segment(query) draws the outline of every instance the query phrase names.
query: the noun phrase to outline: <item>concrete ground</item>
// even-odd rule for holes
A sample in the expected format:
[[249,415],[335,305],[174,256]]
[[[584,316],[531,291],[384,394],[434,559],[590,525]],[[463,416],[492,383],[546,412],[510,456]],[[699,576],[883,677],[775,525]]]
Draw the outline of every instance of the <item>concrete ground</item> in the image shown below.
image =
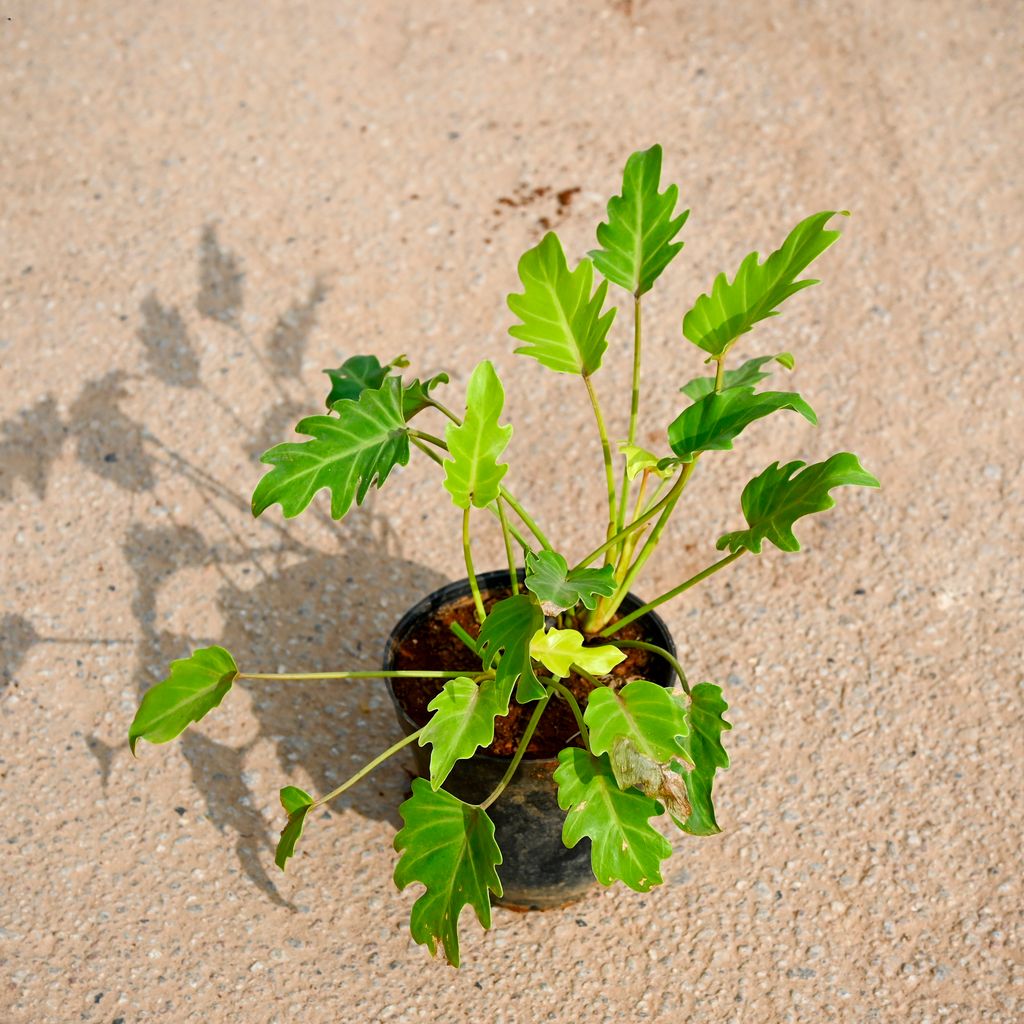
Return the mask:
[[[1014,2],[473,3],[9,0],[0,13],[0,628],[3,647],[0,707],[0,1021],[7,1022],[620,1022],[1016,1022],[1024,1018],[1021,959],[1022,370],[1020,349],[1022,12]],[[140,693],[194,646],[224,643],[248,671],[375,666],[392,621],[429,588],[463,574],[455,513],[431,464],[415,462],[339,528],[320,509],[286,524],[276,509],[254,522],[246,509],[262,451],[323,400],[325,368],[356,352],[409,353],[418,372],[450,371],[455,405],[476,360],[493,358],[510,392],[512,483],[568,554],[579,556],[599,538],[602,470],[581,384],[513,355],[506,304],[519,254],[553,225],[574,257],[584,254],[629,152],[659,140],[688,207],[687,246],[648,300],[644,437],[658,445],[700,360],[679,334],[679,317],[717,272],[778,244],[796,220],[819,209],[850,208],[842,239],[817,265],[824,284],[790,300],[783,318],[759,325],[743,352],[794,351],[793,383],[820,411],[820,428],[780,414],[700,466],[688,505],[637,591],[655,595],[710,562],[717,533],[740,526],[738,492],[769,461],[855,450],[884,483],[882,492],[839,490],[837,508],[799,528],[806,551],[748,558],[666,610],[691,676],[721,683],[731,704],[733,767],[717,787],[722,836],[676,839],[666,885],[645,897],[617,888],[544,916],[497,911],[489,934],[465,918],[462,970],[432,960],[407,934],[413,891],[394,890],[392,840],[412,758],[400,756],[311,824],[287,876],[273,866],[281,784],[322,792],[399,735],[379,684],[244,686],[184,741],[129,757],[125,735]],[[624,309],[597,384],[616,435],[624,433],[631,319]],[[481,526],[479,564],[499,565],[498,536]]]

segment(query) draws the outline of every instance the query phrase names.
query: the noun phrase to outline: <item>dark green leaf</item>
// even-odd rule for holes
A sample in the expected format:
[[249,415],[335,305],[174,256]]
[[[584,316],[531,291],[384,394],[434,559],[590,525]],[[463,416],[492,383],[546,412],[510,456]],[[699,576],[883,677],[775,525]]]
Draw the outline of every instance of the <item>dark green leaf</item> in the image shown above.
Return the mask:
[[329,488],[332,494],[331,511],[333,518],[342,519],[354,500],[360,505],[373,482],[380,488],[395,466],[408,464],[409,446],[402,406],[402,384],[398,378],[387,378],[378,390],[363,390],[356,401],[343,400],[334,406],[339,416],[313,416],[300,421],[295,431],[314,437],[311,441],[279,444],[265,453],[260,461],[275,467],[259,481],[252,498],[253,515],[258,516],[272,504],[280,503],[285,517],[294,517],[304,510],[319,490]]
[[412,781],[412,796],[398,808],[405,825],[394,838],[394,848],[402,854],[394,873],[395,883],[401,890],[414,881],[424,884],[427,889],[412,906],[411,933],[416,942],[427,946],[432,954],[436,954],[438,942],[442,945],[448,962],[457,967],[460,963],[458,924],[461,911],[467,905],[471,905],[484,928],[490,928],[490,893],[501,897],[502,887],[495,869],[502,859],[494,837],[494,826],[487,814],[477,806],[464,803],[442,790],[434,791],[426,780],[419,778]]
[[330,410],[336,402],[343,400],[356,401],[363,390],[377,390],[388,375],[390,366],[382,366],[375,355],[357,355],[349,358],[337,369],[327,369],[323,371],[331,380],[331,389],[326,400],[326,405]]
[[736,387],[707,395],[684,410],[669,426],[668,435],[671,448],[680,462],[689,462],[699,453],[709,450],[727,450],[733,447],[732,442],[749,424],[780,409],[789,409],[799,413],[812,424],[817,422],[816,415],[810,407],[798,394],[786,392],[763,392],[755,395],[753,387]]
[[603,281],[591,296],[593,265],[589,259],[582,259],[575,271],[569,271],[558,235],[548,232],[539,245],[521,256],[518,271],[525,292],[509,294],[507,302],[510,309],[523,322],[509,328],[512,337],[528,343],[514,351],[531,356],[554,371],[588,376],[598,369],[607,344],[606,336],[615,314],[614,308],[602,315],[601,311],[607,291],[607,281]]
[[876,478],[862,468],[855,454],[836,453],[824,462],[807,466],[801,461],[795,461],[780,467],[776,461],[746,485],[741,496],[741,504],[749,529],[727,533],[719,538],[716,545],[719,550],[727,549],[734,551],[745,549],[760,554],[763,541],[768,540],[784,551],[798,551],[801,547],[792,530],[796,520],[812,513],[830,509],[835,503],[828,492],[835,487],[846,485],[873,487],[881,486]]
[[613,565],[606,565],[599,569],[587,568],[569,570],[566,559],[556,552],[546,550],[536,554],[530,551],[526,557],[525,586],[543,602],[548,602],[562,609],[572,608],[581,601],[587,609],[594,610],[599,596],[611,596],[616,590]]
[[144,696],[129,730],[129,744],[133,755],[139,738],[155,744],[167,742],[180,734],[190,723],[198,721],[219,704],[230,689],[238,673],[236,664],[231,654],[222,647],[212,646],[194,651],[190,657],[172,661],[168,678],[152,687]]
[[521,704],[543,698],[546,692],[533,669],[530,653],[530,644],[538,629],[543,629],[544,618],[542,610],[534,598],[524,593],[501,600],[493,606],[480,630],[478,647],[484,669],[490,669],[498,658],[496,678],[501,714],[506,714],[513,689],[518,679],[517,699]]
[[688,733],[684,741],[691,762],[699,773],[713,775],[717,769],[728,769],[729,759],[721,740],[722,732],[733,727],[723,717],[729,706],[723,698],[721,687],[703,681],[692,688],[686,713]]
[[478,364],[469,380],[465,418],[460,426],[450,422],[445,430],[450,457],[444,461],[445,477],[444,484],[457,508],[469,509],[471,505],[484,509],[498,498],[501,481],[509,467],[497,461],[510,440],[512,427],[499,425],[498,421],[503,407],[504,391],[492,364],[486,360]]
[[[762,366],[772,361],[776,361],[791,371],[796,363],[791,354],[784,352],[773,355],[756,357],[746,361],[737,369],[724,371],[723,390],[738,387],[752,386],[771,375],[760,370]],[[694,378],[679,390],[696,402],[714,390],[715,376]]]
[[306,817],[314,801],[310,795],[298,787],[286,786],[280,792],[280,800],[288,816],[288,821],[281,833],[275,856],[275,863],[283,872],[289,858],[294,855],[296,845],[302,834]]
[[826,211],[806,218],[793,229],[783,244],[762,263],[757,252],[750,253],[742,262],[732,282],[722,273],[716,278],[710,295],[703,293],[683,319],[683,332],[686,338],[715,357],[722,355],[737,338],[752,328],[758,321],[778,314],[776,307],[792,294],[818,282],[812,279],[797,280],[799,274],[839,237],[839,231],[826,231],[823,226],[836,212]]
[[680,776],[685,785],[690,811],[688,816],[678,813],[672,813],[673,820],[682,831],[695,836],[708,836],[720,833],[721,829],[717,822],[712,797],[714,774],[706,775],[677,764],[672,766],[671,770]]
[[659,192],[663,149],[656,145],[647,150],[635,152],[629,157],[624,170],[621,195],[612,197],[607,205],[608,221],[597,226],[597,241],[603,247],[590,253],[596,267],[605,277],[638,296],[648,291],[655,280],[684,245],[673,241],[689,215],[689,209],[672,218],[679,192],[676,185],[670,185],[663,194]]
[[592,839],[591,861],[595,876],[605,886],[619,879],[636,891],[645,892],[662,881],[659,863],[672,853],[670,844],[649,822],[650,818],[662,813],[662,806],[633,788],[623,792],[617,785],[607,755],[594,756],[581,748],[565,748],[558,754],[559,766],[554,773],[560,807],[568,812],[563,827],[563,843],[571,849],[586,835]]
[[459,677],[447,681],[442,691],[427,706],[433,714],[424,729],[419,740],[420,746],[431,745],[430,780],[433,790],[439,789],[457,761],[471,757],[479,747],[486,747],[493,741],[495,716],[508,712],[508,700],[503,710],[500,706],[495,680],[488,679],[478,684],[468,677]]

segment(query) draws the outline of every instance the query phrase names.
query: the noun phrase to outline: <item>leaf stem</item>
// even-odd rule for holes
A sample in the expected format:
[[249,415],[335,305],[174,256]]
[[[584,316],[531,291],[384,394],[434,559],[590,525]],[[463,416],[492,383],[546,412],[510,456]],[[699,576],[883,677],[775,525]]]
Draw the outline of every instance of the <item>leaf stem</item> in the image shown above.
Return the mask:
[[454,678],[460,676],[471,676],[479,673],[478,668],[461,671],[416,670],[402,670],[382,671],[378,670],[330,672],[326,673],[273,673],[269,674],[237,673],[236,679],[297,681],[312,680],[362,679],[379,678]]
[[[632,384],[628,439],[628,445],[634,445],[636,436],[640,395],[641,350],[642,329],[641,299],[639,294],[634,294],[634,344],[632,374]],[[629,490],[628,464],[623,469],[616,522],[616,532],[621,531],[625,522],[625,514]]]
[[552,679],[549,684],[559,696],[568,703],[578,725],[581,737],[587,750],[590,751],[589,734],[582,711],[573,693],[559,681]]
[[724,363],[725,353],[716,358],[716,373],[715,377],[714,390],[716,393],[722,390],[724,379]]
[[[606,428],[597,395],[589,375],[584,373],[583,378],[593,409],[601,441],[608,496],[609,516],[606,539],[610,540],[616,533],[617,512],[616,505],[616,493],[611,451]],[[612,560],[610,552],[605,551],[605,564],[610,564]]]
[[[499,494],[517,515],[546,550],[554,550],[550,542],[530,515],[529,516],[518,501],[505,487],[501,485]],[[528,548],[529,544],[523,546]]]
[[598,635],[602,637],[610,636],[619,629],[667,601],[672,599],[736,560],[743,554],[745,549],[739,549],[703,570],[674,588],[635,610],[604,629]]
[[512,545],[512,540],[502,498],[499,494],[496,504],[499,516],[510,576],[512,595],[519,594],[519,585]]
[[425,728],[425,726],[400,740],[379,755],[330,793],[315,800],[309,810],[326,804],[340,795],[372,771],[384,761],[411,743],[418,740]]
[[486,616],[478,584],[475,573],[472,559],[470,537],[470,508],[466,507],[463,512],[462,533],[462,545],[469,583],[473,598],[478,622],[482,624]]
[[491,806],[509,784],[525,754],[528,745],[552,694],[552,689],[548,688],[545,695],[536,705],[510,764],[504,775],[495,788],[479,806],[482,811]]
[[466,646],[476,655],[478,654],[476,643],[470,634],[457,622],[452,621],[449,626],[450,631]]
[[686,694],[690,695],[690,688],[686,676],[678,659],[664,648],[648,642],[642,641],[613,640],[613,646],[621,648],[635,648],[645,650],[659,655],[669,664],[676,674]]

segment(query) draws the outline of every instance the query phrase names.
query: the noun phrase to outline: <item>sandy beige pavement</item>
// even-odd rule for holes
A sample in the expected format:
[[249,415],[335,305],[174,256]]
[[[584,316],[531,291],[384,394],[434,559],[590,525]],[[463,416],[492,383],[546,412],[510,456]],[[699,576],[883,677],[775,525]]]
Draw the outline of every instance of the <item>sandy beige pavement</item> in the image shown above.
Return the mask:
[[[1021,924],[1022,597],[1021,8],[1012,2],[483,3],[7,0],[0,22],[0,1023],[9,1024],[432,1022],[1017,1022],[1024,1018]],[[222,642],[250,669],[372,667],[395,618],[427,589],[463,574],[456,516],[429,464],[413,463],[340,528],[315,511],[285,525],[276,508],[257,522],[247,512],[259,454],[323,401],[322,369],[356,352],[409,353],[418,372],[450,371],[455,403],[477,358],[491,357],[510,388],[512,481],[566,552],[581,556],[600,533],[601,467],[580,383],[513,355],[506,305],[518,255],[553,225],[575,257],[584,254],[629,152],[659,140],[690,215],[685,248],[647,302],[645,438],[657,445],[700,361],[679,335],[679,316],[718,271],[778,244],[795,221],[817,209],[850,208],[843,239],[819,262],[823,284],[792,299],[784,316],[756,328],[744,352],[794,351],[793,382],[822,415],[820,428],[779,415],[700,468],[688,509],[637,590],[652,596],[707,564],[717,533],[738,526],[740,487],[769,461],[855,450],[885,484],[881,492],[844,489],[834,510],[803,525],[804,553],[749,558],[666,611],[692,676],[721,682],[731,703],[733,768],[719,785],[720,837],[677,837],[666,885],[644,897],[616,888],[545,916],[498,911],[488,934],[466,918],[461,971],[432,960],[407,934],[413,891],[394,891],[392,841],[412,759],[390,763],[310,826],[287,876],[273,866],[278,787],[289,782],[322,792],[398,735],[378,684],[243,687],[180,743],[128,755],[125,734],[140,693],[191,647]],[[624,312],[598,384],[616,433],[624,432],[630,318]],[[499,564],[499,537],[488,533],[477,562]]]

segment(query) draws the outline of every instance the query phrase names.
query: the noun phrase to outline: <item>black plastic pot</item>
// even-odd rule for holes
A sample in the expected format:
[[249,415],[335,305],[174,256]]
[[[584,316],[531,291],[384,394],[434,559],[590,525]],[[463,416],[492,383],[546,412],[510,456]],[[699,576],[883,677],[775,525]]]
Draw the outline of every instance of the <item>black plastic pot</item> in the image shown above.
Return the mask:
[[[559,764],[556,758],[524,758],[507,788],[488,810],[504,860],[498,869],[504,892],[499,904],[521,910],[557,908],[580,898],[596,883],[590,864],[590,839],[583,839],[574,849],[567,849],[560,840],[565,813],[559,808],[552,774]],[[481,802],[494,788],[507,770],[510,758],[478,754],[472,758],[457,762],[445,783],[445,789],[466,802]],[[394,653],[416,623],[437,613],[440,608],[471,593],[467,578],[438,589],[411,608],[390,632],[382,666],[387,672],[394,668]],[[639,619],[645,639],[675,654],[675,646],[663,620],[653,611]],[[651,681],[669,687],[675,682],[671,667],[662,659],[656,658],[648,674]],[[507,588],[508,570],[498,570],[477,576],[481,591]],[[408,716],[389,679],[388,687],[400,725],[407,735],[421,727]],[[414,746],[419,774],[429,778],[429,748]],[[624,614],[646,603],[630,592],[620,606]]]

